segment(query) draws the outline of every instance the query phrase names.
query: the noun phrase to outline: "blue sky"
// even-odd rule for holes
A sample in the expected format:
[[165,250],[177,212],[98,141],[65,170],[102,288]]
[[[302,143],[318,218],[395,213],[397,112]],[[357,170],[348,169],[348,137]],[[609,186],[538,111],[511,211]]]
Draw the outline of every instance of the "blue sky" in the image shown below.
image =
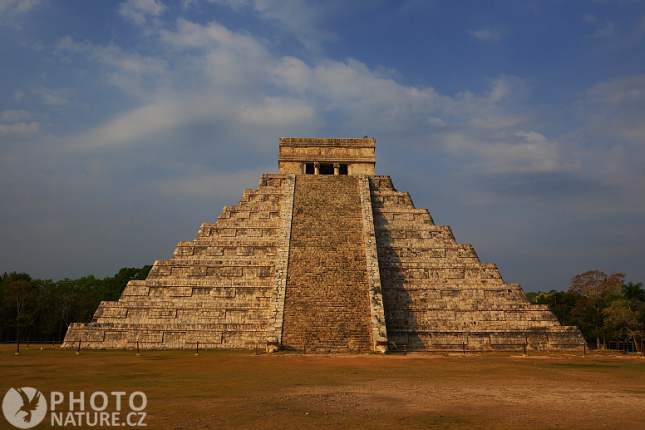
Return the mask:
[[626,272],[628,281],[645,281],[645,2],[625,0],[360,1],[190,0],[181,1],[133,0],[118,2],[0,0],[0,239],[0,271],[25,271],[36,277],[54,279],[112,275],[122,267],[140,266],[171,257],[178,240],[192,240],[202,222],[215,222],[223,206],[236,204],[245,188],[255,188],[262,173],[277,173],[278,137],[376,137],[377,173],[391,175],[397,189],[410,192],[417,207],[429,209],[437,224],[451,226],[458,243],[472,243],[483,262],[497,263],[505,282],[519,282],[526,291],[567,289],[572,276],[591,269]]

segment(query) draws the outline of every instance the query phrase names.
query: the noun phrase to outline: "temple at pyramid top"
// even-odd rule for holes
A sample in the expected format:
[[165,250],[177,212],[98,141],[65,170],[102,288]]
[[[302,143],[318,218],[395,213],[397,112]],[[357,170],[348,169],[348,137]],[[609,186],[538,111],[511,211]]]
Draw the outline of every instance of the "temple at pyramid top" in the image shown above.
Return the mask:
[[375,158],[374,154],[376,139],[362,138],[280,138],[279,169],[279,174],[310,174],[333,175],[374,175]]

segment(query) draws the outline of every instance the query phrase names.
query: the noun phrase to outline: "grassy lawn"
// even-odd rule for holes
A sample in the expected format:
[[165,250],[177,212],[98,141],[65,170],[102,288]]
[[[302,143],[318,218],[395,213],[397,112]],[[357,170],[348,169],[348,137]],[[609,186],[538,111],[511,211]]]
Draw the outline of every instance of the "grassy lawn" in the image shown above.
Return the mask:
[[[144,351],[139,358],[134,351],[83,351],[79,356],[72,350],[42,350],[35,344],[27,351],[23,345],[19,356],[14,355],[16,345],[1,345],[0,350],[0,392],[1,396],[12,387],[35,387],[43,393],[48,402],[52,391],[84,393],[88,398],[93,392],[142,391],[147,395],[146,421],[148,429],[281,429],[285,428],[464,429],[584,429],[645,428],[645,359],[636,355],[605,354],[571,355],[472,354],[466,356],[416,353],[405,355],[340,355],[256,354],[252,351],[201,351],[199,357],[188,351]],[[52,428],[49,414],[37,428]],[[0,418],[0,429],[11,427],[4,418]],[[64,403],[61,410],[67,412],[69,403]],[[107,411],[115,409],[113,401]]]

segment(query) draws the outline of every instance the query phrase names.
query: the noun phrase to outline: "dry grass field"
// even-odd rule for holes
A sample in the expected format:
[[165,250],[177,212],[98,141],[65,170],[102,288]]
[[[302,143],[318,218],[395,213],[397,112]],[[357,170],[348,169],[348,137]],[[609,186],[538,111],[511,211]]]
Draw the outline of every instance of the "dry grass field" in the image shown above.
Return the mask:
[[[92,393],[96,391],[144,391],[148,399],[146,421],[148,429],[273,429],[296,428],[447,429],[645,429],[645,358],[637,355],[607,354],[570,355],[506,354],[443,354],[342,355],[256,354],[252,351],[202,351],[199,356],[187,351],[144,351],[139,358],[133,351],[82,351],[80,356],[69,350],[41,350],[40,345],[22,346],[20,356],[14,355],[15,345],[1,345],[0,350],[0,396],[12,387],[35,387],[48,399],[51,391]],[[49,414],[37,428],[52,428]],[[1,416],[0,428],[12,428]]]

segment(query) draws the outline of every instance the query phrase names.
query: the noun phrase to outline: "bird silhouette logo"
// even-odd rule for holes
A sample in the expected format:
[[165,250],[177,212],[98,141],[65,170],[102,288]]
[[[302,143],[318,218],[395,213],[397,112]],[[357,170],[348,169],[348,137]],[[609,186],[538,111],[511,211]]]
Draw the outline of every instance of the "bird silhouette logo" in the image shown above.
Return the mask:
[[12,388],[5,394],[2,405],[4,415],[8,422],[15,427],[22,429],[26,429],[31,428],[39,424],[45,417],[47,410],[47,404],[45,399],[41,392],[36,389],[29,387],[24,387],[16,389]]

